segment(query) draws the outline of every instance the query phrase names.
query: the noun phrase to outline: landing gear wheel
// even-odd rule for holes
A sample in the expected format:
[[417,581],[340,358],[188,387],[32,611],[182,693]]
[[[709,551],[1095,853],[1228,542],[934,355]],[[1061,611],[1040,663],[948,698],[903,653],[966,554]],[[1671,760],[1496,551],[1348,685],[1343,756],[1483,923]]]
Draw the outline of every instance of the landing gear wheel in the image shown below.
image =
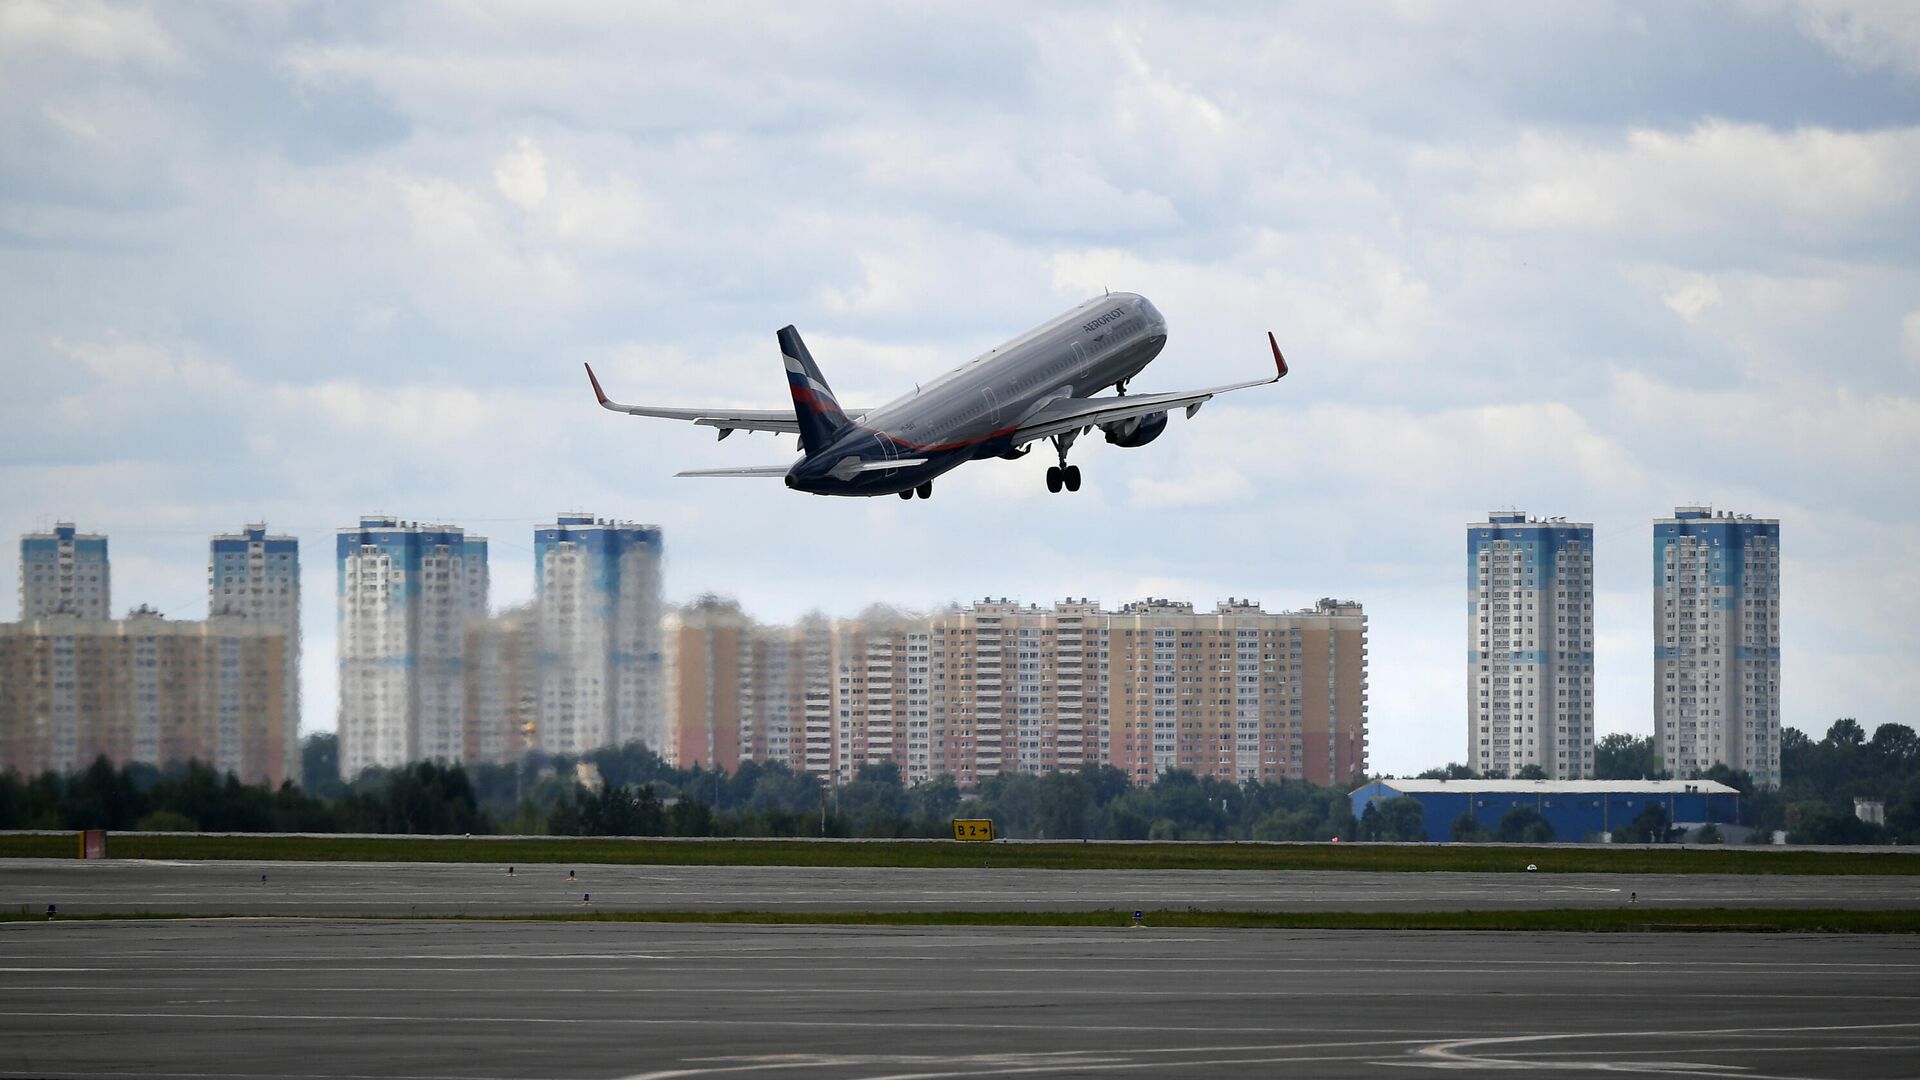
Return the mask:
[[914,496],[914,489],[910,488],[897,493],[902,500],[911,500]]
[[933,485],[931,480],[922,483],[915,488],[915,492],[921,500],[930,499]]
[[1081,471],[1077,465],[1067,465],[1063,471],[1063,479],[1066,490],[1070,492],[1077,492],[1081,486]]
[[1050,466],[1047,471],[1046,480],[1047,486],[1050,493],[1059,493],[1063,485],[1063,470],[1058,466]]

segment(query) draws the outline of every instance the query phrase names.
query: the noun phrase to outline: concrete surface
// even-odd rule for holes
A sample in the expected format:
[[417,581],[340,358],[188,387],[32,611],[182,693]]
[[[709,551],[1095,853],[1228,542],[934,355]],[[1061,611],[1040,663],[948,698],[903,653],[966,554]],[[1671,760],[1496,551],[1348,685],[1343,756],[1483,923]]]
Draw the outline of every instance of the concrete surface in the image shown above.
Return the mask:
[[65,912],[154,912],[208,914],[301,914],[530,913],[581,910],[587,894],[596,909],[779,910],[1060,910],[1183,907],[1242,910],[1429,910],[1616,907],[1637,892],[1639,905],[1654,907],[1823,907],[1877,909],[1920,907],[1920,876],[1645,875],[1195,871],[709,867],[581,865],[573,868],[552,864],[519,867],[510,879],[504,865],[277,862],[165,862],[20,859],[0,863],[0,908],[40,912],[51,902]]
[[224,921],[0,924],[0,1077],[527,1077],[930,1078],[987,1076],[1378,1077],[1442,1070],[1524,1069],[1546,1077],[1620,1071],[1657,1076],[1880,1078],[1920,1076],[1920,938],[1714,934],[1617,935],[1251,931],[783,928],[649,925],[235,920]]

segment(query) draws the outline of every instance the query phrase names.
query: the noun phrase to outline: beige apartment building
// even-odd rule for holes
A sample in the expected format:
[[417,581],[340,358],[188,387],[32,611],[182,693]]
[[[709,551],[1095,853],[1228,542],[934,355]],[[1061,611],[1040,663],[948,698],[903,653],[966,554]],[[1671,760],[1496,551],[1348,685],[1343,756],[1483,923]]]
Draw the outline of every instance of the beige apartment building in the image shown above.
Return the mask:
[[815,616],[794,627],[758,626],[730,602],[710,598],[669,618],[664,636],[669,738],[663,752],[673,763],[731,769],[744,759],[778,761],[836,784],[848,782],[865,762],[892,761],[910,785],[949,773],[965,788],[1009,769],[1039,774],[1098,761],[1120,769],[1141,785],[1173,767],[1233,781],[1297,778],[1336,784],[1366,769],[1366,619],[1360,604],[1325,600],[1300,611],[1268,612],[1251,601],[1232,599],[1200,613],[1189,603],[1150,599],[1107,611],[1086,598],[1046,607],[994,600],[920,616],[874,608],[857,618],[832,622]]
[[171,621],[141,610],[120,621],[65,614],[0,626],[0,769],[26,774],[83,769],[101,754],[116,764],[139,762],[162,766],[196,760],[249,781],[280,785],[295,754],[286,744],[295,729],[287,717],[288,652],[284,628],[271,621],[226,614],[203,621]]

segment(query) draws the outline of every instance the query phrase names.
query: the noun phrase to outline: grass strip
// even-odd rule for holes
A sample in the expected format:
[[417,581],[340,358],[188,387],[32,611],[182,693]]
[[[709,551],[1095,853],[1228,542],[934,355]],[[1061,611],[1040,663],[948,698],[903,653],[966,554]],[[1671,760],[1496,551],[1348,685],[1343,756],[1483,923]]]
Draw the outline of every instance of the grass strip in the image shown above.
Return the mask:
[[[1920,875],[1920,853],[1910,849],[1872,852],[1734,847],[1666,847],[1219,843],[1197,842],[1000,842],[987,845],[935,840],[850,841],[846,840],[363,836],[112,833],[108,843],[113,858],[190,860],[327,861],[530,864],[534,863],[943,868],[979,867],[989,859],[995,868],[1028,869],[1348,870],[1378,872],[1516,872],[1533,863],[1544,873],[1879,875]],[[0,858],[74,858],[78,844],[72,835],[0,834]]]
[[[1920,934],[1920,910],[1764,909],[1719,908],[1697,909],[1624,908],[1417,912],[1267,912],[1157,909],[1143,912],[1142,925],[1149,928],[1637,933],[1688,932],[1875,934]],[[1113,928],[1132,926],[1131,913],[1115,910],[1086,911],[792,912],[770,911],[607,911],[496,915],[212,916],[156,912],[62,915],[57,922],[156,919],[268,919],[484,922],[633,923],[796,926]],[[0,911],[0,922],[46,922],[44,915]]]

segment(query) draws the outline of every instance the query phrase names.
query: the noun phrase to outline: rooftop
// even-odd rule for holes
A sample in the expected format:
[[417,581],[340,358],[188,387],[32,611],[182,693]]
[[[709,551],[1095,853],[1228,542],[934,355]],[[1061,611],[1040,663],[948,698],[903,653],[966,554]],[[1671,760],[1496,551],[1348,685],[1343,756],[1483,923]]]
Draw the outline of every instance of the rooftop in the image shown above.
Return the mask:
[[1379,783],[1403,793],[1437,793],[1441,792],[1575,794],[1633,793],[1684,794],[1689,793],[1738,794],[1734,787],[1708,780],[1497,780],[1382,779]]

